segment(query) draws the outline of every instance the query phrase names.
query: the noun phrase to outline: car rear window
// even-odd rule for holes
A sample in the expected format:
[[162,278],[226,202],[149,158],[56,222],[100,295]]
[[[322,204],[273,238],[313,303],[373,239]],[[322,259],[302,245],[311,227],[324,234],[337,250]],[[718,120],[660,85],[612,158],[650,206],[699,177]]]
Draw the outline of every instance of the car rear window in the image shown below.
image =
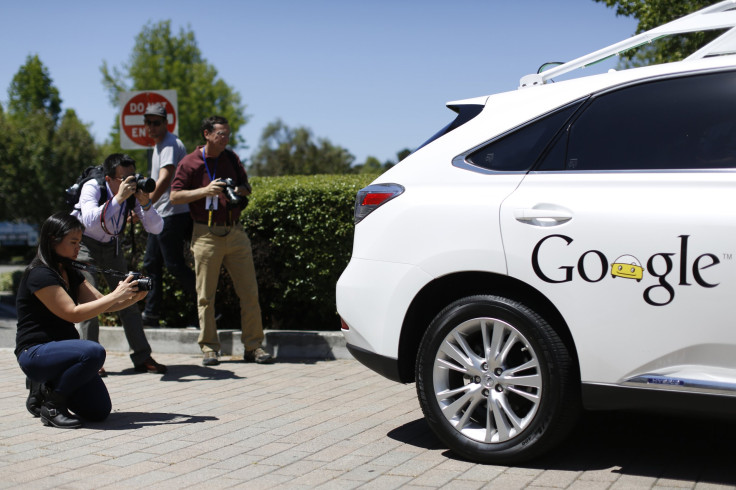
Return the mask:
[[479,167],[496,171],[525,171],[531,168],[554,136],[582,103],[582,101],[578,101],[539,118],[490,142],[467,156],[465,160]]

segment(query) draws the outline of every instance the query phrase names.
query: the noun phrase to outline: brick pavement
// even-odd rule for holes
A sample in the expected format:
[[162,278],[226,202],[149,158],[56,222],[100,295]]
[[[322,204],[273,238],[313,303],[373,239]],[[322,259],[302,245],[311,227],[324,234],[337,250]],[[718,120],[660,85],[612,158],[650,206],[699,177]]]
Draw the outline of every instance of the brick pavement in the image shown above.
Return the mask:
[[197,354],[159,354],[156,359],[171,366],[168,375],[134,374],[127,354],[108,353],[106,382],[113,401],[113,412],[107,421],[76,430],[48,429],[24,410],[24,379],[9,348],[0,349],[0,488],[61,488],[72,489],[139,488],[149,486],[165,489],[196,487],[217,488],[408,488],[524,488],[617,489],[640,488],[736,488],[733,445],[736,429],[734,422],[714,423],[700,419],[650,417],[619,414],[593,414],[586,416],[569,442],[542,460],[515,467],[480,465],[456,459],[427,429],[416,400],[414,386],[394,384],[351,360],[276,363],[270,367],[225,360],[219,367],[204,368]]

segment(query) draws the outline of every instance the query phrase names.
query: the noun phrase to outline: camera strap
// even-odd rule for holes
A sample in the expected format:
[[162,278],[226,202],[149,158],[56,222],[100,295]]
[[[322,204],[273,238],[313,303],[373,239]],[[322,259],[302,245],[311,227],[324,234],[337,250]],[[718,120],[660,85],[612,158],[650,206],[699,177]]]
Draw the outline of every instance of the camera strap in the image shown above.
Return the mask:
[[[114,233],[109,230],[106,224],[106,214],[108,207],[114,196],[106,201],[100,216],[101,227],[104,233],[113,237],[115,241],[115,256],[118,255],[120,251],[119,236],[123,234],[127,223],[128,217],[132,212],[135,197],[133,195],[124,202],[118,214],[117,219],[113,216],[110,218],[114,228],[117,228],[121,220],[122,222],[118,230]],[[134,226],[132,223],[130,231],[132,245],[133,249],[131,253],[135,254],[136,248],[134,237]]]
[[108,274],[114,277],[120,278],[124,278],[130,273],[123,273],[123,272],[111,269],[106,269],[100,268],[94,265],[74,260],[69,260],[68,263],[75,268],[79,270],[84,271],[91,273],[97,273]]

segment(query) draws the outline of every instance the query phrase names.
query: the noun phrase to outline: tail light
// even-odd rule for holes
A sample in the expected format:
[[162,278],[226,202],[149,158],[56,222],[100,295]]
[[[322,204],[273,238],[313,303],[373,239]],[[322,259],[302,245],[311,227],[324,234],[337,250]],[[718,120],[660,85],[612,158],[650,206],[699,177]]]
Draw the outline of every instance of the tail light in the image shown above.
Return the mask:
[[398,184],[372,184],[360,190],[357,194],[355,205],[354,221],[355,225],[376,209],[392,199],[398,196],[404,192],[404,187]]

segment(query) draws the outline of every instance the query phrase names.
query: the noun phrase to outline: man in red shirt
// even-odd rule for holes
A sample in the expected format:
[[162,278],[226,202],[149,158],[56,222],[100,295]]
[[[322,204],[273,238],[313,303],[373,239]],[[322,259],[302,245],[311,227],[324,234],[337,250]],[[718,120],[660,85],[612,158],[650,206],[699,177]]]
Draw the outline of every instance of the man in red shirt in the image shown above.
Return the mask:
[[174,204],[189,204],[190,213],[194,222],[191,246],[194,255],[200,331],[198,342],[203,353],[203,364],[207,366],[217,365],[220,345],[215,322],[215,297],[221,264],[225,266],[231,277],[236,292],[240,300],[242,341],[245,349],[244,360],[248,362],[269,363],[274,359],[261,347],[264,337],[255,271],[250,241],[240,222],[240,215],[246,204],[245,196],[250,194],[246,172],[237,155],[226,147],[229,141],[230,129],[227,119],[220,116],[213,116],[203,120],[201,128],[205,143],[183,158],[177,168],[171,187],[170,201]]

